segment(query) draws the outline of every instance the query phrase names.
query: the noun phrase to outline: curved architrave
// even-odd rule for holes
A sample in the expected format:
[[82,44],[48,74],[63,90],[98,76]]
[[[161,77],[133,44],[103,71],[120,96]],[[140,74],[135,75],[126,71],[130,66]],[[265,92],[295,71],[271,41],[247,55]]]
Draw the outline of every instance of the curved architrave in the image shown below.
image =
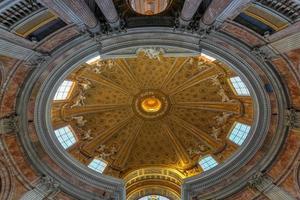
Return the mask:
[[[142,196],[141,195],[139,191],[149,188],[149,186],[159,188],[163,186],[169,188],[166,192],[166,194],[168,190],[173,190],[173,193],[176,193],[176,196],[180,197],[180,186],[184,177],[184,175],[177,171],[173,169],[164,168],[156,167],[147,167],[149,168],[145,168],[133,171],[124,176],[124,180],[126,183],[127,198],[132,199],[128,197],[137,196],[138,193],[140,198]],[[161,193],[152,193],[155,194],[164,196],[166,196]],[[139,187],[143,184],[143,188]],[[157,185],[153,184],[157,182]],[[138,176],[135,175],[138,174]],[[174,198],[169,198],[172,199]]]
[[[150,29],[145,28],[128,30],[128,32],[120,35],[103,37],[101,42],[102,46],[100,50],[101,54],[106,55],[118,49],[125,49],[131,47],[159,46],[160,47],[176,47],[185,48],[197,52],[201,52],[203,46],[206,54],[216,57],[230,66],[245,80],[256,102],[255,108],[258,115],[255,120],[256,124],[251,131],[256,132],[248,142],[243,145],[242,150],[231,158],[225,163],[206,173],[187,179],[183,187],[183,199],[189,199],[191,192],[195,193],[211,186],[225,179],[249,161],[263,143],[268,128],[270,115],[270,107],[268,99],[262,83],[258,76],[248,63],[227,49],[221,48],[212,42],[209,37],[201,42],[201,48],[198,46],[200,38],[198,34],[190,34],[174,33],[172,29],[164,28]],[[43,146],[50,156],[61,166],[71,173],[76,174],[80,179],[118,193],[116,198],[121,200],[124,196],[123,183],[119,180],[102,175],[100,176],[83,166],[78,164],[78,162],[68,156],[54,141],[54,139],[47,133],[53,131],[50,125],[49,113],[50,107],[50,99],[54,96],[54,92],[60,82],[66,77],[69,72],[82,62],[82,58],[86,59],[95,55],[98,50],[98,45],[84,36],[59,49],[54,52],[52,58],[38,68],[34,72],[25,85],[18,103],[18,110],[22,119],[21,129],[23,133],[21,136],[22,143],[35,167],[41,172],[49,174],[60,180],[63,184],[60,186],[77,197],[89,199],[90,194],[75,187],[69,183],[66,183],[63,178],[56,174],[47,166],[45,166],[37,156],[33,149],[28,136],[26,120],[26,108],[33,84],[46,68],[50,66],[53,61],[59,57],[61,53],[81,43],[80,47],[63,61],[56,63],[56,67],[42,87],[37,98],[35,114],[35,120],[39,138]],[[231,187],[225,188],[222,192],[217,192],[210,196],[222,198],[230,194],[244,186],[242,179]],[[258,165],[257,169],[253,169],[244,177],[246,179],[253,175],[257,170],[264,170],[272,161],[277,152],[270,152],[271,157],[266,165]],[[277,77],[272,75],[270,79],[275,87],[283,89],[279,82]],[[276,94],[279,98],[281,106],[286,106],[285,94]],[[274,148],[282,143],[284,136],[275,140]],[[254,57],[251,58],[263,66],[263,62]],[[279,112],[280,118],[281,116],[279,125],[283,123],[283,115]],[[224,39],[225,35],[219,34],[219,38]],[[236,66],[244,66],[241,68]]]
[[167,187],[161,186],[152,185],[148,185],[136,190],[131,192],[131,194],[129,194],[127,200],[138,200],[144,196],[153,195],[153,194],[163,196],[168,198],[171,200],[180,200],[180,195],[175,191]]
[[0,62],[0,89],[4,81],[5,76],[4,75],[4,66],[2,62]]
[[0,160],[0,186],[1,184],[0,191],[0,199],[4,199],[8,200],[12,199],[12,197],[14,189],[14,183],[12,181],[11,173],[7,166]]
[[297,187],[298,191],[300,191],[300,162],[298,162],[295,169],[294,174],[294,176],[295,182],[294,182]]

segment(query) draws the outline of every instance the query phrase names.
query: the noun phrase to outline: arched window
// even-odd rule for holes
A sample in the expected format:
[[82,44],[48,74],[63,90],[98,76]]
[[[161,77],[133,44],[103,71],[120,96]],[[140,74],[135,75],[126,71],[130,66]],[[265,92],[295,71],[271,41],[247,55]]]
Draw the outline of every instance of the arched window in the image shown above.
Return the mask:
[[68,80],[65,80],[59,87],[54,97],[54,100],[64,100],[68,98],[70,91],[73,85],[73,82]]
[[203,170],[204,171],[210,170],[211,169],[218,165],[218,162],[211,156],[209,155],[203,158],[199,161],[199,164]]
[[168,198],[158,195],[149,195],[144,197],[143,197],[138,200],[170,200]]
[[240,96],[250,96],[250,93],[247,87],[243,81],[242,81],[240,77],[237,76],[235,77],[230,78],[230,81],[234,89],[236,94]]
[[65,126],[65,127],[60,128],[54,131],[56,136],[58,140],[65,149],[69,148],[71,146],[76,143],[76,139],[74,134],[69,126]]
[[88,166],[89,168],[94,170],[100,173],[104,173],[103,172],[105,169],[107,165],[108,164],[104,161],[100,159],[96,159],[96,158],[92,160],[92,161]]
[[229,140],[230,140],[235,143],[235,144],[240,145],[243,143],[247,136],[249,132],[251,127],[248,125],[238,122],[236,122],[233,127],[231,133],[230,131]]

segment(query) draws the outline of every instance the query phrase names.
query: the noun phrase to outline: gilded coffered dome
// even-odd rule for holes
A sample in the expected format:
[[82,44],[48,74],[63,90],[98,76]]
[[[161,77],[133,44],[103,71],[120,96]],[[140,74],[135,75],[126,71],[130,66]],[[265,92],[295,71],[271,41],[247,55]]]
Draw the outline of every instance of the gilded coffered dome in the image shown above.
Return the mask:
[[[143,177],[149,181],[161,181],[166,178],[165,171],[172,178],[165,183],[168,188],[172,182],[175,186],[174,192],[179,196],[181,183],[183,179],[211,169],[224,162],[233,155],[250,135],[250,131],[253,120],[253,110],[252,99],[246,85],[235,72],[223,63],[206,55],[176,57],[165,55],[161,51],[150,49],[143,49],[138,51],[137,55],[129,58],[122,58],[102,59],[97,57],[81,65],[68,75],[56,92],[52,105],[52,124],[57,140],[70,155],[88,167],[104,174],[124,179],[127,185],[128,195],[135,186],[137,177]],[[155,176],[150,178],[146,176]]]

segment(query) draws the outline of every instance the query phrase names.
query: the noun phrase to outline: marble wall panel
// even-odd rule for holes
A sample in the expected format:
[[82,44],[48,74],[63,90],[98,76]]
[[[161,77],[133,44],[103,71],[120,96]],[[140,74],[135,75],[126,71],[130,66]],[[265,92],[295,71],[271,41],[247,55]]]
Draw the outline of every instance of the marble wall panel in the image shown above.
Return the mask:
[[286,175],[287,171],[288,171],[292,168],[294,163],[298,156],[300,148],[300,134],[296,132],[292,131],[289,134],[284,146],[282,150],[278,156],[276,161],[268,173],[269,176],[272,177],[275,182],[278,181]]
[[78,28],[73,25],[70,25],[64,28],[45,38],[39,45],[37,49],[40,51],[45,52],[50,52],[54,50],[56,48],[64,44],[71,39],[79,35],[80,34],[78,30]]
[[[289,90],[291,97],[293,107],[297,109],[300,109],[300,86],[296,76],[292,72],[289,67],[288,63],[281,57],[279,57],[272,60],[273,65],[274,65],[280,74],[281,77],[284,82],[284,84],[286,84]],[[297,56],[297,59],[294,60],[294,62],[299,59],[300,62],[300,60]]]
[[233,22],[225,22],[222,26],[221,30],[226,33],[229,34],[239,40],[252,47],[263,45],[265,43],[262,37],[253,31],[242,26],[237,23]]
[[1,103],[0,112],[0,117],[7,116],[15,112],[15,105],[17,100],[17,96],[20,89],[23,83],[26,78],[26,74],[30,72],[31,70],[30,68],[23,66],[25,65],[19,65],[16,70],[10,79],[8,84],[4,90],[2,95],[4,95]]

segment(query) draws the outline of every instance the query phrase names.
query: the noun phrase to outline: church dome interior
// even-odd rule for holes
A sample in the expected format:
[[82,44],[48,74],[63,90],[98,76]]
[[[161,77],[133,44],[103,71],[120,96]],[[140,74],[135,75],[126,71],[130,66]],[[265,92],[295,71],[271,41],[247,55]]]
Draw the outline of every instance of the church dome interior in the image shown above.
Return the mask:
[[0,200],[202,200],[300,200],[300,2],[296,0],[70,0],[0,0]]
[[183,178],[189,177],[206,171],[225,161],[235,153],[247,138],[251,138],[250,130],[253,122],[253,108],[251,95],[246,85],[236,73],[223,63],[204,54],[191,57],[166,57],[161,51],[156,57],[152,57],[147,50],[143,49],[138,51],[137,56],[130,58],[119,58],[103,59],[95,57],[82,64],[68,75],[58,88],[53,99],[51,111],[52,125],[58,141],[71,156],[90,168],[101,173],[125,180],[128,188],[132,187],[130,183],[135,177],[133,173],[151,171],[173,171],[169,174],[177,186],[177,195],[180,195],[180,184]]

